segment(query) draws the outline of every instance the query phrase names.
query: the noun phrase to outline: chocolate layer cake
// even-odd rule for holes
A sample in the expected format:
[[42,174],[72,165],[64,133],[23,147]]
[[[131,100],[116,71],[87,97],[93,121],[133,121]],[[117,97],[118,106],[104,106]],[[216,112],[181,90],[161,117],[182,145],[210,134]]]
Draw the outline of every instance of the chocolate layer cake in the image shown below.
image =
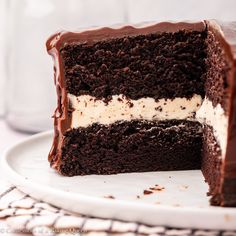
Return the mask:
[[48,40],[47,45],[48,52],[53,56],[55,64],[55,80],[58,96],[58,106],[54,115],[55,125],[54,141],[49,157],[50,165],[63,175],[69,176],[93,174],[111,174],[133,172],[202,169],[205,178],[209,185],[209,193],[212,197],[211,205],[236,206],[236,137],[236,23],[221,23],[214,21],[203,21],[195,23],[160,23],[138,27],[128,26],[117,28],[104,28],[81,32],[61,32],[54,35]]

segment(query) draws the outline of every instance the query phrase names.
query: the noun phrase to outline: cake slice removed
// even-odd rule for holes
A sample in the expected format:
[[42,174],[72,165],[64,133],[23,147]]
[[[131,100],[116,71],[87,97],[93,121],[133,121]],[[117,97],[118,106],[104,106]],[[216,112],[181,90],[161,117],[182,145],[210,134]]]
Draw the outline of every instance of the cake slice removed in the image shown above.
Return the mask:
[[192,23],[183,22],[177,23],[167,22],[136,27],[132,26],[126,26],[119,28],[103,28],[80,32],[61,32],[54,35],[48,40],[47,45],[48,52],[53,56],[55,65],[55,81],[58,97],[58,106],[54,116],[55,130],[53,143],[49,158],[52,167],[65,176],[96,174],[112,174],[134,172],[202,169],[205,178],[209,185],[209,194],[212,195],[211,204],[225,206],[236,206],[236,137],[236,86],[235,82],[236,54],[236,23],[219,23],[215,21],[203,21]]

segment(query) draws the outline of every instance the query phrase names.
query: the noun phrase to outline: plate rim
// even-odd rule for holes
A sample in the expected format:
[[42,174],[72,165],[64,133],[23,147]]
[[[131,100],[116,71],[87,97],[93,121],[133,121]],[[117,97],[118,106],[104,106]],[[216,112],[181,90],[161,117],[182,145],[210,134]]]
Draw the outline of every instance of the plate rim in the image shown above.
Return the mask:
[[[236,228],[230,221],[226,220],[228,214],[233,213],[233,217],[236,221],[236,208],[213,207],[209,208],[199,208],[187,206],[181,207],[172,206],[168,205],[152,205],[147,203],[141,202],[134,202],[117,199],[111,199],[99,197],[92,196],[88,196],[84,194],[72,192],[68,192],[46,185],[44,185],[28,178],[26,178],[15,170],[10,164],[11,154],[15,149],[20,148],[30,142],[37,140],[48,138],[53,135],[53,130],[50,130],[33,135],[25,138],[16,143],[5,150],[1,158],[1,165],[0,167],[5,175],[5,178],[12,184],[18,188],[22,191],[28,194],[38,200],[42,200],[47,202],[60,208],[57,203],[53,203],[40,197],[36,194],[32,193],[29,189],[37,191],[44,193],[60,196],[62,199],[62,195],[66,199],[74,200],[76,198],[81,200],[82,204],[92,204],[99,205],[106,208],[114,207],[115,204],[117,209],[125,209],[127,208],[135,210],[137,207],[146,212],[151,211],[149,212],[157,211],[161,215],[166,216],[170,214],[181,214],[186,217],[188,217],[193,214],[197,214],[199,219],[200,215],[207,217],[222,217],[222,213],[225,220],[226,225],[225,229],[229,229],[231,230]],[[107,218],[102,214],[95,214],[91,214],[92,217]],[[216,224],[214,228],[210,226],[207,227],[207,224],[202,224],[204,225],[203,229],[216,229]],[[182,227],[177,223],[176,225],[173,221],[173,224],[167,224],[167,226],[176,227]],[[78,212],[77,210],[65,209],[75,213],[86,214],[88,213]],[[118,216],[117,220],[125,220]],[[222,230],[222,225],[217,229]],[[151,223],[150,223],[150,225],[156,225]],[[184,227],[190,227],[185,225]],[[195,226],[190,226],[193,228]]]

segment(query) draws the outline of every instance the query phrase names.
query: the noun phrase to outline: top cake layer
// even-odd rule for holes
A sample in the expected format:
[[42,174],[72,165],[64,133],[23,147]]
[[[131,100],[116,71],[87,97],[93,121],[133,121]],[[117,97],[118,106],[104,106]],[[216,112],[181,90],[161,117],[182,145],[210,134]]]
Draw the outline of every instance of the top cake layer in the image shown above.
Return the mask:
[[68,92],[74,95],[90,95],[99,98],[107,98],[111,95],[123,94],[133,99],[138,99],[144,97],[153,97],[154,99],[165,98],[185,97],[190,98],[194,94],[198,94],[203,96],[204,86],[204,74],[206,69],[204,61],[206,51],[204,42],[206,35],[205,31],[200,32],[196,31],[192,32],[181,31],[174,33],[168,33],[130,36],[102,41],[95,43],[91,45],[87,43],[81,44],[75,43],[65,45],[60,51],[64,62],[64,66],[66,82],[66,88]]
[[[55,37],[48,45],[49,49],[53,46],[59,47],[60,55],[64,64],[65,84],[67,92],[76,96],[83,95],[90,95],[100,99],[107,98],[112,95],[117,95],[122,94],[132,99],[139,99],[145,97],[151,97],[155,99],[180,97],[191,98],[195,93],[204,96],[204,80],[203,76],[206,70],[204,60],[206,56],[206,51],[204,41],[206,37],[206,27],[204,23],[200,22],[195,24],[181,23],[177,24],[165,23],[155,25],[142,28],[126,27],[119,29],[114,29],[104,28],[97,31],[89,31],[77,34],[71,33],[63,33]],[[56,40],[58,36],[61,40]]]

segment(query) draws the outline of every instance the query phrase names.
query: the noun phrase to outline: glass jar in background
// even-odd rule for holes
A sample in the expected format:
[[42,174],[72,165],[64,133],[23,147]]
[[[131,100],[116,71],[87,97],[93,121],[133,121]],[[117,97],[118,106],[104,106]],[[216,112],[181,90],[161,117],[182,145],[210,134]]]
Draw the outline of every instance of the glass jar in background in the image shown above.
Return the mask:
[[52,60],[46,52],[45,43],[48,37],[55,32],[62,29],[71,30],[92,26],[110,25],[118,23],[126,23],[127,19],[127,12],[125,8],[125,0],[50,0],[9,0],[8,11],[9,11],[8,18],[8,74],[7,87],[6,118],[9,125],[15,129],[22,131],[34,133],[52,128],[53,124],[51,117],[56,106],[56,90],[53,83],[53,69]]

